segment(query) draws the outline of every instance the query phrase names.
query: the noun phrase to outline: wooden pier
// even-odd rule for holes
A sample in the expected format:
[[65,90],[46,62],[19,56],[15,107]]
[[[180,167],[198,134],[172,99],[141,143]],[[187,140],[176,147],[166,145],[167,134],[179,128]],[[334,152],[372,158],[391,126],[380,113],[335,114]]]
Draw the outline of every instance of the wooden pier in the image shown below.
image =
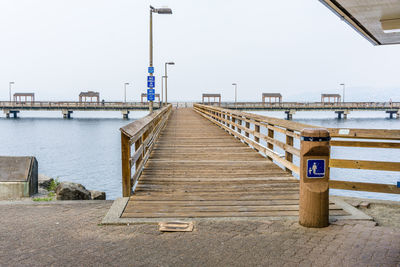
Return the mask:
[[[193,108],[173,108],[169,105],[140,120],[121,128],[122,154],[122,174],[123,196],[129,198],[120,218],[150,219],[156,221],[162,218],[270,218],[297,217],[299,213],[299,182],[298,177],[301,170],[293,158],[300,157],[299,139],[302,129],[316,126],[309,125],[222,108],[196,104]],[[400,130],[377,130],[371,131],[355,129],[328,129],[334,140],[330,141],[332,146],[375,147],[398,149],[400,145],[392,140],[400,140]],[[400,171],[400,162],[376,162],[353,160],[329,159],[329,168],[350,168],[389,171]],[[373,184],[331,180],[330,187],[350,190],[367,191],[400,194],[400,189],[395,185]],[[329,215],[338,218],[351,215],[331,199],[329,203]],[[347,138],[362,138],[359,142],[341,140]],[[278,135],[285,136],[286,142],[279,139]],[[284,154],[278,153],[274,148],[282,149]],[[380,138],[381,142],[369,141]]]
[[[121,217],[126,218],[160,218],[225,217],[267,217],[298,216],[299,184],[297,179],[260,154],[198,114],[192,109],[178,109],[172,111],[168,123],[155,144],[131,197]],[[348,214],[332,202],[330,208],[331,215],[339,216]]]
[[[58,110],[61,111],[64,118],[71,118],[71,114],[75,111],[120,111],[124,118],[128,118],[129,112],[139,110],[148,110],[149,104],[145,102],[107,102],[101,101],[87,102],[61,101],[57,102],[37,101],[0,101],[0,110],[4,110],[3,111],[7,118],[9,118],[11,113],[16,119],[18,113],[23,110],[36,111],[54,111]],[[160,109],[161,103],[159,102],[154,102],[154,109]],[[86,97],[84,95],[79,97]]]

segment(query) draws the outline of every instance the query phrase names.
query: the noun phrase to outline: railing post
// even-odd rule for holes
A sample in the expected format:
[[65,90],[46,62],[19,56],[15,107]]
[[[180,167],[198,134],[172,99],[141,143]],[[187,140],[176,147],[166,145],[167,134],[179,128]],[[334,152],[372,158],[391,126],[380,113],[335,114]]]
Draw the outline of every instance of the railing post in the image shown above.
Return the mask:
[[[255,132],[259,134],[260,132],[260,126],[256,123],[259,123],[259,121],[255,121]],[[255,136],[254,135],[255,142],[259,143],[260,139],[259,137]],[[254,149],[258,152],[260,150]]]
[[299,213],[299,222],[302,226],[316,228],[328,227],[329,223],[329,174],[330,142],[330,133],[325,129],[320,129],[302,129],[301,134],[300,170],[300,190]]
[[[248,130],[250,127],[250,123],[247,121],[246,120],[245,126]],[[249,137],[249,132],[245,131],[245,136],[248,137]],[[246,119],[248,119],[247,117]]]
[[[242,126],[242,120],[238,119],[238,125]],[[241,129],[241,128],[238,127],[237,130],[240,134],[242,130]]]
[[130,157],[131,153],[130,138],[127,136],[122,132],[121,133],[121,148],[122,156],[121,154],[122,162],[122,193],[123,197],[129,197],[131,194],[131,168]]
[[[269,128],[268,129],[268,138],[269,136],[272,140],[274,137],[274,130],[273,130]],[[268,142],[267,141],[267,145],[268,149],[273,150],[274,150],[274,145],[272,143]],[[271,157],[266,157],[271,160],[273,159]],[[273,126],[272,124],[268,124],[269,126]]]
[[231,127],[234,131],[236,127],[235,126],[236,121],[235,117],[232,116],[231,118],[232,122]]
[[[294,138],[292,136],[286,135],[286,144],[290,146],[293,146],[294,144]],[[287,151],[285,151],[285,159],[290,162],[292,163],[293,161],[293,154]],[[290,169],[286,168],[285,168],[285,170],[291,173],[293,172]],[[287,131],[292,132],[294,131],[288,129]]]

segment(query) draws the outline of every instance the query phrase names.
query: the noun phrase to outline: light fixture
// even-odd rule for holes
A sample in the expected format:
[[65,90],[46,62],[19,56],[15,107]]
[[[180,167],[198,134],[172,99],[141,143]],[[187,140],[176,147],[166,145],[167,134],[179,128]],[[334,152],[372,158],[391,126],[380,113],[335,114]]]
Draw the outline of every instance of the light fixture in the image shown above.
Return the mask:
[[172,14],[172,9],[167,7],[158,8],[154,8],[154,7],[150,5],[150,10],[151,8],[152,12],[160,14]]
[[396,19],[393,19],[381,20],[381,25],[384,33],[399,33],[400,31],[400,18]]

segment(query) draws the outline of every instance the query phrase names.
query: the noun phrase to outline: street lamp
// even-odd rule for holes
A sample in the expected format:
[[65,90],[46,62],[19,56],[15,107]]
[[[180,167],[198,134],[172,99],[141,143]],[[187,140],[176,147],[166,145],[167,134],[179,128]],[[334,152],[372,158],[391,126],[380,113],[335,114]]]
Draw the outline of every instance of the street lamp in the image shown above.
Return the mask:
[[14,83],[15,85],[15,82],[9,82],[9,100],[11,103],[11,88]]
[[125,84],[124,82],[124,101],[126,104],[126,87],[130,84],[126,82]]
[[175,63],[173,62],[166,62],[165,65],[165,76],[164,74],[165,78],[165,105],[169,104],[168,103],[167,96],[167,77],[168,79],[167,72],[167,65],[175,65]]
[[237,83],[232,83],[233,86],[235,86],[235,107],[237,103]]
[[345,100],[345,83],[342,83],[339,85],[343,86],[343,99],[342,101],[344,104]]
[[[162,14],[172,14],[172,10],[169,8],[159,8],[157,9],[150,5],[150,43],[149,41],[150,58],[149,67],[153,67],[153,38],[152,15],[153,13]],[[149,112],[152,113],[153,111],[153,101],[149,101]],[[149,73],[149,76],[153,76],[153,73]]]

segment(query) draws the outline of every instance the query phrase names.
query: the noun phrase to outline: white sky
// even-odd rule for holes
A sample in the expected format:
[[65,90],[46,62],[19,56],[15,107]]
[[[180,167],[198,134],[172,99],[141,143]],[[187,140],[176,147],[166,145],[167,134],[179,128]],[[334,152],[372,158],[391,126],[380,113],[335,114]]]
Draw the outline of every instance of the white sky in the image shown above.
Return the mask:
[[15,81],[14,92],[35,92],[37,100],[78,100],[79,91],[93,90],[100,91],[101,97],[107,101],[123,99],[123,83],[129,81],[128,101],[139,101],[141,92],[145,92],[149,51],[148,44],[149,6],[168,6],[173,9],[174,15],[154,15],[154,60],[156,80],[156,93],[160,91],[160,77],[164,71],[164,61],[174,61],[177,65],[169,67],[168,94],[170,101],[200,101],[202,93],[221,93],[224,101],[232,101],[234,97],[233,82],[237,82],[239,101],[261,101],[261,92],[282,92],[286,101],[318,101],[321,93],[341,93],[339,83],[346,82],[346,100],[388,101],[390,96],[395,101],[400,101],[400,77],[399,72],[400,46],[389,46],[375,47],[348,26],[317,0],[264,1],[180,0],[150,1],[128,0],[0,0],[0,100],[8,100],[8,81]]

